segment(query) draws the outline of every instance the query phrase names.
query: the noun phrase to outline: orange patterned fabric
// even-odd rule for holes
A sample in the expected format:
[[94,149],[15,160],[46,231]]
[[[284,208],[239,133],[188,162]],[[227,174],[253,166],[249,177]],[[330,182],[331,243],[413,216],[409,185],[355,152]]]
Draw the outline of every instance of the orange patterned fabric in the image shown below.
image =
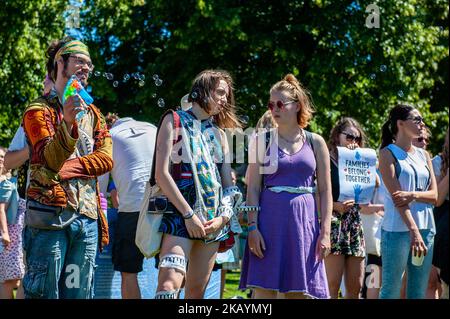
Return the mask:
[[[64,189],[68,183],[62,181],[74,179],[93,179],[111,170],[113,165],[112,154],[112,141],[103,116],[99,110],[93,105],[88,106],[95,116],[95,124],[93,129],[94,149],[92,153],[80,157],[69,159],[74,154],[79,136],[76,123],[70,133],[62,118],[61,105],[57,96],[51,94],[32,102],[27,108],[23,117],[23,125],[28,141],[32,148],[30,163],[30,182],[27,192],[28,197],[46,205],[66,207],[68,203],[68,189]],[[108,238],[108,229],[105,217],[101,211],[100,205],[96,204],[97,210],[94,216],[99,217],[99,243],[107,244]],[[97,184],[97,196],[98,194],[98,182]],[[96,202],[99,203],[99,195]]]

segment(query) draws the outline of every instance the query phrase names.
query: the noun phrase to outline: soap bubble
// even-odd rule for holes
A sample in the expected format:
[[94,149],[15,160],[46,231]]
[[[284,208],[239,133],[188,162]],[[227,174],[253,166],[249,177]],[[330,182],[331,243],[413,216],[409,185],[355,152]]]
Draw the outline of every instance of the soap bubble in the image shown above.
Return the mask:
[[144,74],[140,74],[139,76],[139,80],[144,81],[145,79],[145,75]]
[[135,73],[133,73],[132,76],[135,80],[139,80],[139,73],[137,72]]
[[156,92],[155,94],[154,92],[152,95],[152,98],[156,98],[157,96]]
[[107,77],[107,72],[103,72],[103,77],[107,78],[105,77]]
[[106,76],[107,80],[112,80],[114,77],[112,73],[106,73]]
[[145,85],[145,81],[139,81],[139,86],[142,87]]
[[118,81],[114,81],[113,83],[113,87],[118,87],[119,84]]
[[197,92],[196,93],[195,91],[191,93],[191,97],[192,99],[196,99],[198,95]]
[[163,108],[165,106],[165,102],[163,98],[159,98],[157,103],[160,108]]
[[123,77],[124,82],[128,81],[130,79],[130,75],[129,74],[125,74]]
[[249,117],[246,115],[245,115],[241,117],[241,122],[242,120],[243,124],[247,124],[249,120]]
[[157,86],[161,86],[163,82],[162,80],[158,78],[158,79],[155,80],[155,85]]
[[90,93],[92,92],[92,87],[91,86],[87,86],[86,89],[87,92]]
[[157,81],[155,80],[159,79],[159,76],[156,74],[154,74],[152,78],[153,78],[153,80]]
[[370,79],[375,80],[376,79],[376,75],[377,74],[374,73],[370,74],[369,78],[370,76]]
[[381,65],[380,67],[380,71],[383,72],[385,72],[387,70],[387,66],[385,65]]
[[256,105],[251,105],[250,108],[252,110],[256,110]]
[[94,77],[95,76],[97,77],[101,75],[101,72],[99,71],[95,71],[94,73]]
[[401,90],[400,89],[397,93],[397,94],[399,97],[403,97],[404,96],[404,92]]

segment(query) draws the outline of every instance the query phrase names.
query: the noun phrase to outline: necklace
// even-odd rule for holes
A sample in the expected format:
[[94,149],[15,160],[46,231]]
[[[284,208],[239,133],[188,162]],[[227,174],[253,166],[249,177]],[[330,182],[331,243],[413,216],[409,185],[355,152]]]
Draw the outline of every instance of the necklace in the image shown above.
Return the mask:
[[289,143],[292,143],[293,144],[298,142],[302,140],[303,138],[303,131],[304,130],[300,129],[300,134],[298,135],[297,136],[294,140],[289,140],[285,138],[279,134],[278,135],[281,139]]

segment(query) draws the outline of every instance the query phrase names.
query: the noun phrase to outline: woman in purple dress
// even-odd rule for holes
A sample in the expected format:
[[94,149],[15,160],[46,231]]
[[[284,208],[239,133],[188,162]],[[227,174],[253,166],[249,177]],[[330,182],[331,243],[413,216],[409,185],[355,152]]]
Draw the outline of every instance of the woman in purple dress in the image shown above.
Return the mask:
[[[241,289],[251,288],[255,290],[255,298],[329,298],[326,274],[323,258],[330,252],[330,234],[332,199],[329,161],[325,160],[329,155],[326,144],[322,137],[304,130],[312,116],[313,110],[308,93],[293,75],[289,74],[282,80],[276,83],[270,90],[270,100],[268,106],[278,126],[274,138],[269,140],[267,133],[257,135],[253,154],[264,160],[249,164],[247,202],[249,229],[248,242],[244,256],[240,286]],[[316,175],[318,183],[317,188],[315,184]]]

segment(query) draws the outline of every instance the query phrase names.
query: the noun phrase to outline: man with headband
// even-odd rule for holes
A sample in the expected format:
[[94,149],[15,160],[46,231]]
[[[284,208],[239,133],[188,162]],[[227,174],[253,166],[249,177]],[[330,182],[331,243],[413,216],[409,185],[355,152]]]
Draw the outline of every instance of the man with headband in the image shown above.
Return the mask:
[[[23,282],[25,298],[84,299],[93,298],[93,285],[95,258],[98,244],[101,247],[108,243],[108,232],[106,220],[100,206],[97,177],[111,170],[113,165],[112,156],[112,142],[102,114],[95,105],[88,105],[77,95],[69,97],[63,105],[61,102],[64,89],[71,76],[75,74],[83,86],[87,85],[89,74],[93,69],[87,46],[79,41],[68,38],[52,43],[47,51],[47,70],[55,85],[49,93],[30,103],[25,111],[23,118],[23,125],[31,152],[30,157],[30,183],[27,189],[27,210],[25,219],[24,244],[27,268]],[[78,123],[76,116],[83,108],[87,112]]]

